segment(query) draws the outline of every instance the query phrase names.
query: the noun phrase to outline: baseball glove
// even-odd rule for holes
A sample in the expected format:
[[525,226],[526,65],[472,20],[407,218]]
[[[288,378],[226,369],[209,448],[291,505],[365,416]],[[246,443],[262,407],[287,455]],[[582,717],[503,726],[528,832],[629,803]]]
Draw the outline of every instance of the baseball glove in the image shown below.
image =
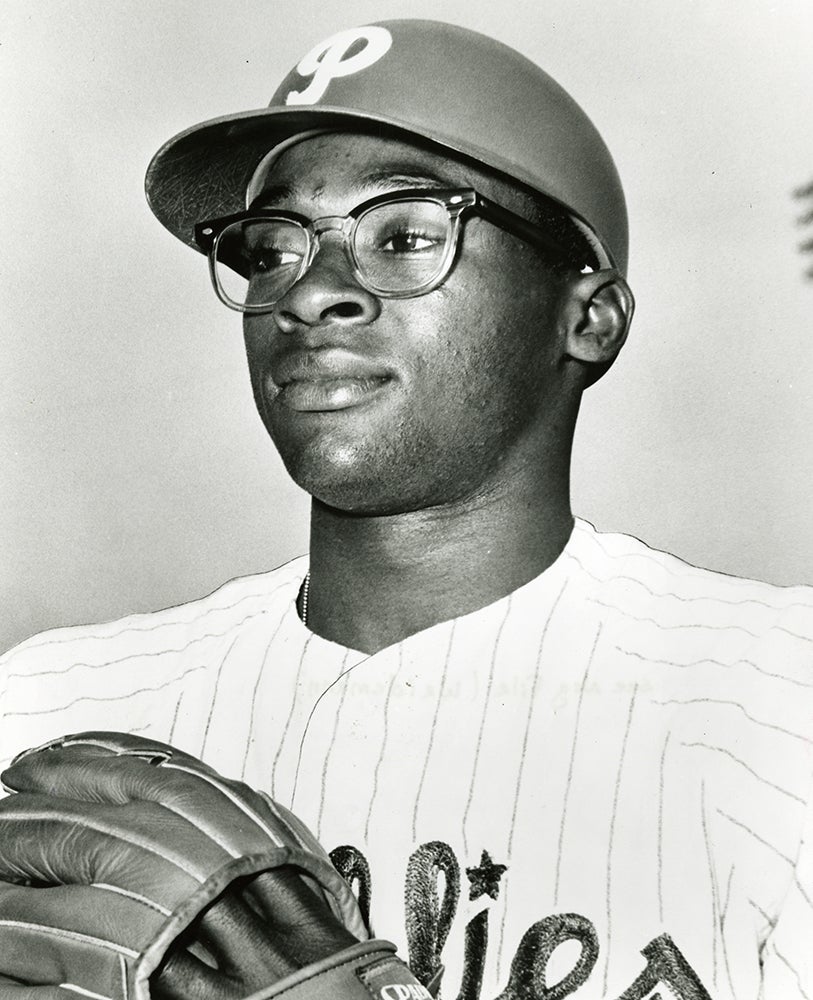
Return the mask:
[[117,733],[96,732],[64,737],[20,755],[1,776],[6,790],[14,793],[0,802],[0,998],[5,982],[21,1000],[66,1000],[77,993],[95,1000],[175,1000],[192,996],[206,1000],[233,1000],[251,995],[260,1000],[286,992],[286,1000],[380,996],[385,1000],[428,997],[388,942],[370,940],[354,897],[312,835],[294,815],[240,782],[224,779],[204,763],[163,743]]

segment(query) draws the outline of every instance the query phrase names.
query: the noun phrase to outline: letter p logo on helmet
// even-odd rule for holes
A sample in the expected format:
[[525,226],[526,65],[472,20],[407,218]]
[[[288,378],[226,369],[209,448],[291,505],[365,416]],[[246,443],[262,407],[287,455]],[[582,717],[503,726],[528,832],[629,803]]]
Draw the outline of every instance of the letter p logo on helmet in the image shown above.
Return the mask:
[[[386,28],[379,26],[366,26],[342,31],[321,42],[306,54],[296,68],[300,76],[312,78],[310,84],[302,91],[291,90],[284,101],[288,105],[312,105],[322,98],[332,79],[353,74],[371,66],[386,54],[392,44],[392,35]],[[364,44],[361,48],[357,48],[359,42]],[[354,48],[358,50],[349,55]]]
[[583,109],[539,65],[499,41],[456,25],[405,17],[341,31],[312,48],[283,79],[267,106],[203,122],[178,134],[160,149],[149,166],[146,183],[150,205],[161,222],[188,245],[200,250],[194,231],[199,220],[239,211],[245,204],[246,190],[260,163],[294,137],[313,130],[377,126],[427,140],[434,147],[474,160],[558,202],[584,231],[602,266],[626,270],[628,250],[627,214],[619,176],[606,145]]

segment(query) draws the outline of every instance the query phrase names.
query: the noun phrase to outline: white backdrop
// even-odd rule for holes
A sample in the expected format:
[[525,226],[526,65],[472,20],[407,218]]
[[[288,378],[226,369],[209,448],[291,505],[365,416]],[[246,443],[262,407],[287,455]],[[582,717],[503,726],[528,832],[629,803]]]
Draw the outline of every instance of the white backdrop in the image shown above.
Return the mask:
[[349,25],[395,16],[435,17],[465,24],[513,45],[545,67],[589,110],[614,154],[629,197],[632,235],[631,280],[640,303],[630,342],[613,372],[587,395],[575,454],[574,509],[604,529],[624,530],[710,567],[786,583],[810,580],[813,392],[813,283],[804,281],[793,188],[813,178],[813,6],[809,0],[689,0],[632,4],[625,0],[516,0],[498,5],[472,0],[239,0],[5,0],[0,11],[0,197],[2,201],[0,367],[0,648],[44,626],[106,618],[198,596],[232,576],[273,566],[306,546],[307,502],[285,476],[253,410],[241,348],[240,320],[214,301],[202,258],[178,244],[154,222],[142,197],[142,179],[149,157],[166,138],[198,120],[265,104],[282,75],[320,38]]

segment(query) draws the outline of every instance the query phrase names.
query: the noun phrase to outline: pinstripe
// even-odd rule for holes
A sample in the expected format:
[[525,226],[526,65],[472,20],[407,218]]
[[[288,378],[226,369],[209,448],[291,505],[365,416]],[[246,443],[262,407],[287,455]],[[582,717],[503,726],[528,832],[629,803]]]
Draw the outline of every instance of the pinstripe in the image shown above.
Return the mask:
[[[667,591],[657,591],[648,586],[644,581],[636,577],[623,574],[614,574],[608,577],[600,577],[596,574],[591,572],[575,554],[568,552],[566,557],[574,562],[584,574],[599,584],[606,586],[616,584],[620,582],[636,584],[652,597],[658,599],[673,600],[686,604],[691,604],[704,602],[733,607],[740,607],[744,605],[756,605],[772,611],[780,610],[784,612],[791,609],[805,609],[809,606],[803,602],[791,602],[781,605],[773,604],[754,598],[747,597],[737,600],[724,598],[713,595],[704,595],[693,597],[688,597]],[[626,558],[626,556],[609,556],[609,558]],[[602,550],[604,555],[608,554]]]
[[606,906],[607,934],[607,955],[604,967],[604,991],[607,992],[610,955],[612,944],[612,919],[611,906],[612,884],[612,859],[617,812],[621,781],[637,692],[637,683],[630,699],[624,736],[622,742],[614,790],[608,842],[607,863]]
[[727,916],[728,907],[730,900],[730,894],[732,881],[735,868],[733,864],[730,866],[726,886],[726,890],[721,911],[721,930]]
[[[791,609],[813,610],[811,590],[786,591],[697,569],[621,536],[600,536],[578,521],[569,544],[535,604],[506,601],[436,627],[429,659],[414,656],[424,640],[408,640],[377,659],[323,643],[305,629],[287,634],[299,568],[247,583],[258,595],[233,590],[159,616],[131,618],[90,631],[67,630],[23,644],[0,666],[0,682],[11,694],[10,708],[37,708],[30,732],[45,737],[60,724],[56,700],[89,701],[69,713],[77,728],[105,714],[96,702],[121,703],[115,714],[146,732],[169,729],[170,743],[196,732],[214,766],[260,777],[262,786],[303,792],[307,763],[308,819],[325,839],[366,849],[375,887],[372,921],[402,945],[404,869],[420,835],[450,845],[462,872],[470,844],[510,867],[481,904],[463,891],[444,957],[448,981],[458,985],[467,918],[489,907],[489,940],[482,996],[496,996],[524,931],[566,899],[598,928],[608,917],[591,989],[615,996],[646,938],[629,937],[638,919],[658,919],[716,995],[733,996],[732,970],[742,993],[758,993],[757,949],[782,913],[781,958],[766,950],[776,975],[791,990],[794,973],[809,995],[807,955],[788,919],[813,898],[793,866],[801,840],[804,754],[813,742],[806,723],[813,685],[802,647],[812,619]],[[421,688],[420,728],[410,733],[412,789],[393,788],[392,775],[402,781],[397,679],[413,661],[432,682]],[[346,676],[362,661],[376,674],[378,709],[364,718],[370,695]],[[26,713],[10,713],[0,752],[9,754],[28,731]],[[357,747],[356,734],[368,748],[361,786],[352,788],[345,767]],[[467,752],[442,755],[447,727],[465,727]],[[554,870],[541,877],[538,842],[557,852]],[[595,784],[601,795],[577,817],[585,783]],[[626,685],[619,696],[593,702],[594,680],[613,692]],[[458,669],[467,680],[459,705],[450,703]],[[657,788],[658,803],[638,796],[639,779]],[[582,634],[575,649],[568,639],[570,609]],[[546,698],[547,689],[567,691],[567,710]],[[683,781],[693,788],[693,807],[681,808]],[[539,808],[539,827],[525,825],[530,803]],[[594,885],[585,885],[587,869],[607,866]],[[548,718],[561,736],[549,756]],[[584,728],[596,710],[601,741]],[[698,900],[696,912],[679,908],[688,893]],[[252,624],[261,602],[270,619]],[[272,730],[265,731],[264,707],[272,711]],[[346,793],[361,809],[342,810]],[[687,841],[699,848],[688,857],[680,849]],[[220,738],[228,726],[237,746]],[[634,884],[625,883],[629,866],[635,866]],[[755,829],[718,807],[741,814]],[[208,669],[205,680],[187,674]]]
[[80,703],[86,702],[101,703],[110,703],[124,701],[142,694],[158,692],[178,683],[193,673],[207,669],[201,665],[188,669],[178,676],[171,678],[165,682],[156,686],[139,688],[121,695],[100,696],[90,695],[80,696],[67,703],[48,709],[42,709],[35,711],[4,712],[2,717],[7,718],[42,716],[65,711]]
[[810,996],[804,989],[798,973],[794,967],[782,953],[781,954],[775,944],[771,942],[770,946],[777,958],[786,966],[793,976],[796,981],[796,985],[803,1000],[811,1000]]
[[570,754],[569,764],[561,815],[556,864],[554,890],[554,905],[558,905],[558,898],[561,862],[563,850],[564,834],[566,823],[569,798],[572,782],[577,742],[580,729],[581,710],[588,676],[596,651],[602,631],[602,625],[599,624],[585,669],[580,689]]
[[[707,577],[710,571],[693,565],[685,560],[649,549],[646,543],[634,536],[616,535],[627,543],[624,550],[617,553],[609,551],[601,541],[597,533],[589,531],[589,541],[608,559],[614,561],[627,561],[632,558],[654,564],[660,572],[666,572],[675,577],[681,578],[687,575],[694,577]],[[724,578],[734,586],[740,584],[746,585],[752,582],[735,576],[717,572],[715,576]],[[635,551],[627,544],[631,541],[644,547],[647,551]]]
[[448,671],[455,634],[456,620],[453,619],[450,624],[448,642],[442,670],[440,684],[423,765],[413,807],[412,828],[412,836],[414,841],[417,836],[417,816],[428,768],[430,758],[432,753],[440,710],[445,689]]
[[765,923],[772,928],[775,924],[775,918],[771,917],[756,901],[749,897],[748,902],[760,915],[764,919]]
[[813,688],[813,682],[808,682],[770,671],[750,660],[742,660],[741,662],[768,677],[784,681],[797,686],[808,689]]
[[482,743],[483,733],[488,711],[496,666],[497,656],[504,627],[511,611],[512,601],[512,595],[509,595],[506,601],[506,610],[503,618],[498,628],[494,643],[485,695],[473,760],[468,796],[462,819],[462,837],[465,855],[469,855],[468,839],[466,830],[468,818],[473,800]]
[[[523,778],[526,755],[540,674],[543,648],[550,623],[569,582],[566,579],[552,605],[543,627],[537,651],[536,663],[529,700],[528,710],[520,755],[516,788],[510,821],[507,851],[509,862],[512,856],[513,844],[520,793]],[[509,910],[508,904],[509,884],[505,887],[496,962],[496,974],[499,979],[502,975],[502,962],[507,918]],[[558,880],[558,863],[557,865],[557,882]]]
[[565,581],[555,599],[543,626],[537,651],[536,662],[532,683],[517,775],[516,787],[510,820],[508,844],[508,855],[511,856],[520,793],[522,785],[526,755],[530,734],[530,730],[535,704],[536,694],[541,673],[541,663],[545,640],[548,629],[562,597],[567,587],[567,581]]
[[763,675],[807,689],[813,689],[813,682],[808,682],[769,671],[750,660],[740,658],[728,662],[706,657],[686,663],[648,656],[637,651],[618,646],[615,649],[622,654],[630,656],[646,663],[676,667],[680,669],[686,669],[709,664],[727,669],[734,669],[739,666],[749,666]]
[[741,703],[730,700],[706,697],[678,699],[651,699],[651,703],[663,706],[672,705],[715,704],[737,708],[743,714],[753,723],[779,732],[808,744],[813,744],[813,740],[778,725],[758,719],[749,713]]
[[792,867],[794,866],[794,861],[765,839],[758,834],[746,824],[741,821],[736,819],[718,807],[716,811],[726,819],[742,829]]
[[660,758],[659,777],[659,796],[657,838],[657,859],[658,868],[657,879],[659,910],[659,919],[662,924],[664,919],[663,894],[663,818],[665,791],[665,780],[664,782],[666,756],[672,732],[667,731]]
[[[245,779],[248,757],[253,737],[258,693],[261,681],[264,675],[269,654],[285,620],[286,616],[282,615],[273,631],[262,656],[259,661],[259,667],[252,692],[249,714],[249,726],[245,746],[241,771],[241,779]],[[271,782],[271,794],[274,795],[274,778],[272,769]],[[290,712],[285,723],[290,717]]]
[[731,883],[734,870],[733,864],[730,868],[726,886],[726,890],[720,913],[720,927],[723,956],[727,980],[732,996],[735,994],[732,978],[725,935],[725,924],[730,896]]
[[[93,633],[72,634],[61,638],[51,638],[34,641],[33,637],[25,643],[25,650],[30,651],[74,643],[93,642],[105,643],[114,641],[125,635],[132,633],[144,635],[166,628],[175,628],[180,625],[191,624],[210,615],[210,611],[207,609],[191,620],[175,619],[141,627],[130,625],[108,635]],[[76,625],[67,627],[71,633],[88,626]],[[243,599],[228,608],[239,606]],[[50,673],[59,671],[45,671]],[[161,614],[160,611],[153,614]]]
[[365,824],[364,838],[365,842],[369,842],[369,830],[378,789],[380,769],[385,756],[389,733],[389,714],[391,698],[395,683],[403,664],[403,657],[402,646],[399,646],[398,655],[398,669],[392,674],[385,698],[383,718],[383,733],[377,761],[374,770],[372,786]]
[[773,630],[787,635],[793,638],[808,642],[813,636],[800,633],[797,632],[779,624],[772,625]]
[[765,778],[759,774],[750,766],[726,748],[712,746],[703,742],[696,741],[694,742],[682,742],[681,745],[688,748],[703,748],[726,756],[744,768],[756,779],[767,786],[796,801],[804,806],[806,804],[803,798]]
[[[120,630],[109,635],[92,634],[70,635],[63,638],[44,638],[50,633],[46,633],[40,641],[28,641],[25,646],[26,651],[81,641],[96,641],[104,643],[112,641],[130,633],[145,634],[167,628],[190,626],[201,620],[216,614],[233,610],[246,601],[260,599],[268,602],[281,590],[290,585],[290,581],[286,579],[267,593],[262,589],[243,596],[231,604],[212,608],[202,607],[199,614],[192,619],[174,618],[168,621],[140,626],[133,624],[126,624]],[[182,610],[189,607],[187,603],[151,613],[147,617],[151,618],[175,609]],[[75,626],[70,629],[73,631],[83,626]],[[202,598],[200,603],[204,604],[207,598]],[[222,586],[226,586],[235,581],[230,581]]]
[[141,651],[134,652],[122,657],[97,663],[75,662],[61,670],[28,671],[8,674],[8,679],[17,678],[29,679],[34,677],[39,678],[47,676],[63,676],[78,668],[82,668],[90,670],[103,669],[120,665],[134,659],[181,655],[195,644],[211,639],[220,639],[241,628],[246,622],[266,613],[265,608],[244,618],[239,622],[231,625],[222,632],[214,632],[195,637],[180,647],[166,648],[149,652]]
[[735,995],[731,972],[731,969],[729,961],[728,952],[724,938],[722,940],[722,946],[723,962],[726,974],[726,977],[731,994],[733,997]]
[[719,893],[713,859],[709,840],[705,790],[705,780],[701,780],[701,820],[709,874],[712,903],[712,919],[711,934],[712,956],[712,977],[715,987],[717,986],[718,950],[718,936],[717,932],[719,907]]
[[[590,540],[607,559],[614,561],[626,561],[633,558],[646,562],[650,562],[657,566],[660,571],[665,571],[674,576],[681,576],[688,571],[692,575],[704,575],[706,571],[685,561],[674,558],[680,570],[679,574],[676,566],[665,564],[662,559],[648,551],[643,552],[635,551],[627,543],[623,551],[612,552],[601,542],[596,534],[590,533]],[[647,545],[635,536],[628,536],[629,540],[641,545]],[[619,536],[626,542],[627,536]]]
[[[341,714],[349,685],[345,683],[342,688],[340,699],[334,718],[332,735],[329,746],[324,756],[321,775],[320,799],[317,820],[317,839],[321,839],[321,827],[327,790],[327,774],[329,765],[331,748],[335,745],[340,721]],[[345,677],[349,671],[345,669],[351,651],[347,650],[344,655],[337,680]]]
[[510,880],[502,887],[503,903],[503,911],[502,918],[500,922],[500,930],[499,939],[496,951],[496,958],[495,975],[498,980],[502,980],[503,973],[502,969],[504,953],[504,945],[507,915],[509,911],[511,881]]
[[291,795],[291,802],[295,797],[305,740],[309,727],[318,706],[322,700],[345,676],[351,672],[365,660],[360,661],[349,668],[343,669],[351,651],[347,650],[342,662],[342,667],[338,675],[319,696],[314,703],[310,711],[300,739],[292,792]]
[[[300,689],[300,679],[305,659],[314,634],[309,631],[300,654],[296,675],[293,686],[290,705],[285,715],[285,724],[271,768],[271,785],[273,790],[276,784],[276,774],[278,765],[286,744],[291,723],[294,716],[294,711]],[[313,706],[305,727],[305,731],[318,702]],[[293,787],[296,788],[296,776]],[[299,756],[301,760],[301,743]],[[304,730],[301,738],[304,740]]]
[[[513,844],[520,793],[523,779],[526,756],[541,669],[541,663],[545,640],[550,624],[569,581],[565,580],[551,607],[542,629],[537,651],[536,661],[531,689],[520,757],[516,787],[509,826],[509,833],[507,851],[509,862],[512,856]],[[496,974],[499,979],[502,974],[502,960],[508,911],[508,884],[504,891],[505,896],[500,924],[499,942],[497,947]],[[557,885],[558,883],[558,861],[557,863]]]
[[[635,615],[617,606],[596,598],[586,598],[589,602],[616,613],[625,619],[634,621],[643,624],[650,624],[661,631],[676,631],[691,630],[717,632],[724,631],[736,631],[741,632],[753,638],[760,638],[760,634],[740,625],[731,623],[716,625],[701,622],[664,624],[651,617]],[[774,626],[777,631],[780,626]]]
[[794,881],[795,885],[808,907],[813,911],[813,901],[799,880],[798,875],[794,870]]
[[225,665],[230,655],[240,636],[238,634],[231,642],[219,665],[217,672],[208,715],[204,731],[200,754],[201,759],[205,759],[205,752],[211,725],[218,697],[221,678]]
[[175,730],[179,716],[180,707],[184,697],[185,692],[183,690],[178,697],[175,708],[167,742],[172,744],[174,739]]
[[[737,631],[756,639],[761,638],[761,634],[738,624],[728,623],[718,625],[700,622],[686,623],[680,623],[668,625],[646,616],[637,616],[615,605],[600,600],[596,598],[587,598],[587,600],[600,606],[617,613],[626,619],[645,624],[651,624],[661,631],[692,630],[697,630],[717,632],[722,631]],[[807,636],[775,623],[770,626],[772,631],[782,633],[803,641],[809,641],[812,636]]]

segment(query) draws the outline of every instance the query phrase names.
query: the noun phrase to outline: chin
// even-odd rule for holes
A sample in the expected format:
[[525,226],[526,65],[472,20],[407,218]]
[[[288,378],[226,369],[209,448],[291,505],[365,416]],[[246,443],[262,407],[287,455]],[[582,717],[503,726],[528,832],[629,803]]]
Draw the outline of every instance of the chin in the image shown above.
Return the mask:
[[296,470],[296,474],[291,473],[294,481],[316,501],[327,507],[350,515],[367,516],[385,516],[398,514],[423,506],[421,502],[411,503],[396,483],[386,482],[374,474],[357,471],[350,475],[347,470],[330,472],[323,467],[316,473],[308,476],[305,470]]
[[404,513],[432,505],[432,500],[427,497],[427,490],[409,476],[398,475],[402,470],[415,468],[413,464],[379,450],[342,446],[327,451],[320,449],[318,455],[309,449],[299,450],[292,454],[280,453],[289,474],[296,484],[324,506],[352,515],[383,516]]
[[[328,430],[323,426],[297,426],[281,421],[268,430],[289,474],[297,485],[325,506],[350,514],[370,516],[388,516],[434,507],[456,499],[466,492],[472,472],[466,449],[449,441],[439,441],[421,427],[404,421],[372,422],[372,426],[334,426]],[[481,463],[475,462],[474,468],[479,470]]]

